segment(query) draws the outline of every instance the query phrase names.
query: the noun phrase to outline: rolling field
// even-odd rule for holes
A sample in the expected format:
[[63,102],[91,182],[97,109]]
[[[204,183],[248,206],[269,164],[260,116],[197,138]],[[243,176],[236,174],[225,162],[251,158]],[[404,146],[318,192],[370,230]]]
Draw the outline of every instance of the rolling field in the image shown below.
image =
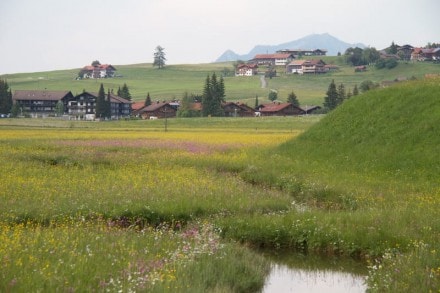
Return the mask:
[[[5,75],[0,78],[6,78],[12,90],[71,90],[74,95],[81,93],[83,90],[97,92],[102,82],[106,90],[111,88],[115,91],[125,83],[127,84],[134,101],[144,101],[148,92],[153,100],[165,100],[180,99],[185,92],[196,94],[201,94],[206,76],[215,72],[220,76],[225,68],[233,73],[233,63],[211,63],[209,64],[187,65],[169,65],[163,70],[154,69],[151,64],[115,65],[119,78],[96,80],[75,80],[80,69],[46,72]],[[340,70],[326,74],[301,76],[293,75],[285,75],[282,68],[278,68],[278,77],[267,80],[267,87],[261,89],[260,76],[248,77],[225,77],[226,100],[244,102],[251,106],[255,105],[255,97],[259,96],[259,103],[268,102],[267,98],[271,89],[278,91],[278,96],[281,101],[286,101],[289,93],[294,90],[301,105],[322,105],[325,94],[332,79],[338,84],[343,83],[348,91],[365,80],[376,82],[393,80],[400,77],[408,78],[415,77],[419,79],[423,77],[425,73],[440,73],[440,65],[430,63],[401,63],[395,68],[390,70],[386,69],[378,70],[371,65],[366,73],[354,73],[353,67],[345,65],[338,57],[323,57],[326,63],[340,65]]]

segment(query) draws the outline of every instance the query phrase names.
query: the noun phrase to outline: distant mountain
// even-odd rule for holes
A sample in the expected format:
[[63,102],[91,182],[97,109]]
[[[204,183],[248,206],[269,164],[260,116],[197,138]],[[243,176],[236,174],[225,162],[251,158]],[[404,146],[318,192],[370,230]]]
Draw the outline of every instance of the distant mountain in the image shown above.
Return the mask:
[[327,33],[322,34],[312,34],[297,40],[277,45],[256,45],[248,54],[240,55],[231,50],[226,51],[214,62],[221,62],[241,60],[250,60],[257,54],[275,53],[277,50],[288,49],[323,49],[327,50],[327,55],[334,56],[338,54],[338,52],[344,53],[347,48],[352,47],[356,47],[365,48],[366,46],[360,43],[354,44],[350,44],[342,41],[334,37]]

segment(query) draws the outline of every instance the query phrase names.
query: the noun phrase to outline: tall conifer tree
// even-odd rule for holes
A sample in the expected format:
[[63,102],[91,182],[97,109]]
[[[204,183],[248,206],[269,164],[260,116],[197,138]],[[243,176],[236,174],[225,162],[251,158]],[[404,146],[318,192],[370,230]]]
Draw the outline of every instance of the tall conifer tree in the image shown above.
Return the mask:
[[148,106],[152,104],[151,99],[149,92],[148,91],[146,98],[144,105],[144,106]]
[[3,114],[7,114],[11,112],[12,106],[12,93],[6,80],[1,80],[0,78],[0,113]]
[[288,96],[288,102],[292,104],[293,105],[298,107],[300,105],[296,95],[293,90]]
[[104,88],[102,82],[98,93],[98,97],[96,99],[95,112],[96,118],[105,118],[107,113],[106,108],[106,100]]
[[326,96],[324,100],[324,107],[330,110],[332,110],[336,108],[338,104],[338,94],[334,80],[333,79],[329,86],[327,91]]

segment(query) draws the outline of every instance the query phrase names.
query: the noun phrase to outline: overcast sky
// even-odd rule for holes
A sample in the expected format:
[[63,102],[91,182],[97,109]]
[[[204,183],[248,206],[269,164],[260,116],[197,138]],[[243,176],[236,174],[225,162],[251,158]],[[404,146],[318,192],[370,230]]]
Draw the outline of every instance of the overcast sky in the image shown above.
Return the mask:
[[30,72],[62,69],[79,68],[89,64],[94,60],[115,65],[153,62],[154,49],[159,45],[164,47],[168,64],[205,63],[215,61],[225,50],[230,49],[239,54],[246,54],[256,45],[276,45],[298,39],[311,34],[328,33],[347,43],[361,43],[379,49],[389,46],[393,40],[396,44],[410,44],[414,46],[423,46],[430,42],[440,43],[439,13],[440,9],[440,0],[315,0],[311,1],[283,0],[272,1],[254,0],[47,0],[0,0],[0,73]]

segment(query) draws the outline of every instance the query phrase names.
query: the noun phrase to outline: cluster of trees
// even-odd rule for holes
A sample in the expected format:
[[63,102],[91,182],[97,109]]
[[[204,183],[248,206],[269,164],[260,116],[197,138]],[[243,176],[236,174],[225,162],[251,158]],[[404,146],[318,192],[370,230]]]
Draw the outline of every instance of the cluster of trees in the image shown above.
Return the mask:
[[344,54],[346,62],[347,63],[356,66],[366,65],[374,63],[380,59],[380,54],[374,47],[363,49],[362,49],[358,47],[353,48],[351,47],[346,50]]
[[[287,98],[287,102],[293,104],[294,106],[298,106],[300,105],[297,97],[293,90],[288,96]],[[271,90],[268,96],[268,99],[273,102],[274,100],[275,102],[278,98],[278,92],[274,90]],[[255,107],[258,107],[257,101]],[[255,98],[258,99],[258,97]]]
[[[101,83],[98,93],[98,96],[96,100],[95,110],[95,114],[97,118],[111,118],[111,108],[110,91],[109,89],[107,94],[106,95],[103,84]],[[131,94],[130,94],[128,86],[124,83],[123,87],[118,89],[117,95],[128,100],[131,100]]]
[[218,80],[216,74],[214,73],[210,76],[208,75],[206,79],[203,91],[201,103],[202,103],[202,116],[224,116],[224,112],[221,103],[225,101],[225,87],[223,77]]
[[324,107],[327,111],[335,109],[338,106],[344,102],[344,100],[348,99],[359,94],[359,90],[357,86],[358,85],[355,85],[352,92],[350,90],[347,92],[343,83],[339,84],[337,87],[333,79],[329,86],[324,99]]
[[0,114],[7,114],[11,113],[12,108],[13,104],[12,99],[12,92],[6,80],[4,80],[0,79]]
[[[205,81],[203,92],[201,96],[193,94],[184,93],[183,97],[182,97],[177,115],[179,117],[183,117],[212,116],[219,117],[224,116],[224,111],[222,107],[222,103],[225,102],[225,89],[224,80],[222,75],[219,80],[214,72],[212,75],[208,75]],[[198,109],[194,109],[193,104],[199,102],[200,102],[202,106],[201,113]]]
[[129,89],[126,83],[124,83],[123,88],[119,87],[117,93],[118,96],[131,101],[131,95],[129,91]]
[[108,91],[108,95],[106,96],[103,84],[101,83],[96,101],[95,110],[95,114],[97,118],[111,118],[111,108],[110,95],[110,91]]

